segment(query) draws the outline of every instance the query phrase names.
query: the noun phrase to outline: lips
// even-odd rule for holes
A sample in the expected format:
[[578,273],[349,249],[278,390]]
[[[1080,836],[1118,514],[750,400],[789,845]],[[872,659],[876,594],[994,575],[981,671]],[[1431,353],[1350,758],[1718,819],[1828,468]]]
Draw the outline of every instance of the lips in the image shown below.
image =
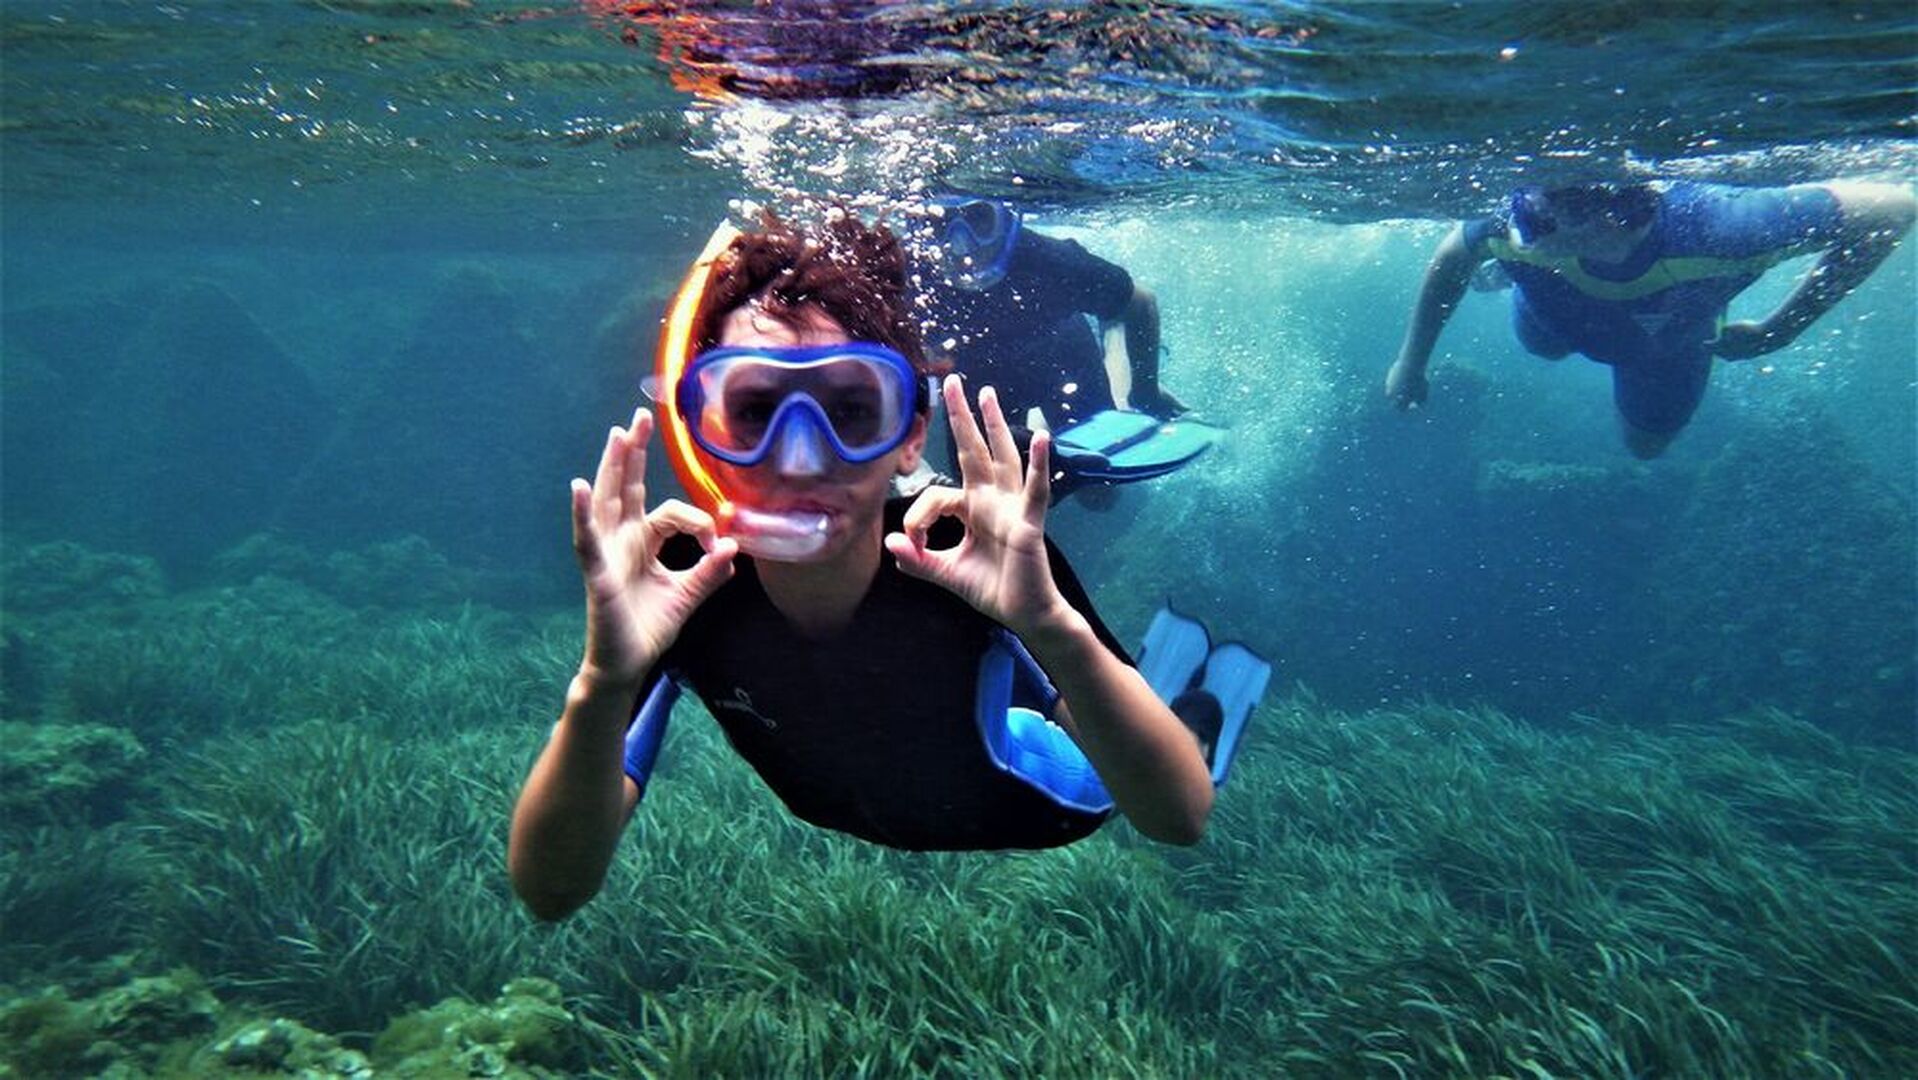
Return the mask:
[[802,499],[786,503],[775,508],[769,508],[781,513],[795,513],[816,514],[832,517],[837,516],[842,513],[841,509],[823,502],[811,499]]

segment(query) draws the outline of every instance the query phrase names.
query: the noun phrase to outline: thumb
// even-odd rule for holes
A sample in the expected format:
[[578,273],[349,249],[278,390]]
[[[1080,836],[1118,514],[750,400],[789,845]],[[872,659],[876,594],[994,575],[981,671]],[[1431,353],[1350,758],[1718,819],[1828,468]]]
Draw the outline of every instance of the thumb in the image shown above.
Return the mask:
[[717,540],[711,550],[704,554],[690,572],[688,590],[696,605],[701,604],[734,575],[734,558],[738,552],[737,541],[731,537],[724,537]]
[[910,576],[924,580],[939,582],[939,573],[936,557],[930,552],[916,546],[904,532],[892,532],[885,537],[885,545],[896,560],[901,570]]

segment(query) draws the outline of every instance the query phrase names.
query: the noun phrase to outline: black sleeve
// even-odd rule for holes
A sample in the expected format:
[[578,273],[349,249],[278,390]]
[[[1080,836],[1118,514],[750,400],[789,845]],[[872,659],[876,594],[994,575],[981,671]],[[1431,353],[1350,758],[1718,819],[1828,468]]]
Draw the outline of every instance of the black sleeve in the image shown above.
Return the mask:
[[1098,639],[1112,652],[1127,664],[1136,666],[1135,661],[1106,625],[1098,614],[1089,596],[1064,555],[1048,536],[1046,542],[1050,567],[1056,585],[1069,604],[1088,619]]
[[1125,269],[1088,251],[1076,241],[1053,238],[1036,232],[1026,231],[1020,234],[1016,256],[1021,263],[1022,278],[1051,293],[1054,300],[1069,310],[1089,314],[1106,321],[1120,319],[1129,307],[1134,290],[1134,281]]

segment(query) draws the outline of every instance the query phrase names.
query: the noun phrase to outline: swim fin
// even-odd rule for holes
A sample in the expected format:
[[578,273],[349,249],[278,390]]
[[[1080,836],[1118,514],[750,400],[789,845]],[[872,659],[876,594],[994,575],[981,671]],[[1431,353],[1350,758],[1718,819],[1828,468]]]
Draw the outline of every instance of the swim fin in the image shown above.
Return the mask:
[[1218,742],[1212,758],[1212,776],[1215,788],[1224,784],[1251,712],[1264,695],[1272,673],[1271,664],[1243,644],[1231,642],[1215,647],[1206,658],[1200,688],[1210,693],[1218,700],[1223,717]]
[[[1088,812],[1108,811],[1113,803],[1099,776],[1069,734],[1048,719],[1060,696],[1028,650],[1011,632],[1000,628],[981,661],[976,690],[976,718],[985,748],[997,767],[1031,785],[1061,805]],[[1164,606],[1155,614],[1138,652],[1137,668],[1156,695],[1169,704],[1184,699],[1174,712],[1208,696],[1217,704],[1217,711],[1209,710],[1205,733],[1196,730],[1197,721],[1181,714],[1202,743],[1215,738],[1208,758],[1215,787],[1223,783],[1251,712],[1265,692],[1272,666],[1241,643],[1213,646],[1204,624]]]
[[1224,428],[1189,418],[1162,420],[1145,413],[1108,409],[1055,433],[1055,457],[1061,468],[1079,480],[1125,483],[1166,475],[1190,463],[1224,437]]
[[1139,650],[1138,669],[1156,695],[1169,704],[1191,689],[1202,690],[1214,696],[1221,714],[1217,741],[1210,756],[1214,785],[1223,784],[1252,710],[1264,694],[1271,676],[1271,664],[1242,643],[1232,642],[1213,646],[1204,625],[1165,606],[1155,614]]
[[1200,621],[1177,613],[1169,605],[1160,608],[1151,621],[1139,649],[1137,668],[1153,691],[1162,701],[1169,702],[1191,686],[1211,649],[1209,634]]

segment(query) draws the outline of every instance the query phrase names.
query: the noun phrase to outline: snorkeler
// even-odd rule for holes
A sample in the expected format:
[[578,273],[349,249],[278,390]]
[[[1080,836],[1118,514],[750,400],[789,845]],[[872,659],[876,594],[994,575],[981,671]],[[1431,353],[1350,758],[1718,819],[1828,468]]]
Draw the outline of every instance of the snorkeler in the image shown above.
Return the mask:
[[1054,847],[1088,836],[1116,809],[1151,839],[1188,845],[1199,840],[1246,716],[1264,690],[1270,666],[1240,645],[1212,646],[1197,623],[1166,610],[1148,632],[1141,674],[1105,627],[1063,556],[1045,538],[1050,440],[1039,434],[1023,466],[994,390],[979,391],[980,430],[956,377],[941,386],[964,487],[930,487],[911,500],[889,497],[893,479],[913,471],[923,453],[933,400],[907,294],[903,250],[891,234],[844,213],[808,232],[769,217],[758,233],[718,232],[667,315],[660,346],[660,424],[669,455],[697,506],[670,500],[648,510],[644,470],[655,417],[643,409],[609,433],[594,481],[573,481],[574,544],[586,586],[587,646],[560,717],[515,807],[508,861],[514,889],[539,918],[563,918],[598,891],[622,830],[643,794],[678,686],[695,691],[736,749],[798,818],[881,844],[911,850]]
[[[1497,215],[1460,224],[1441,242],[1433,257],[1398,357],[1386,376],[1385,393],[1404,408],[1426,400],[1426,369],[1439,333],[1481,265],[1493,259],[1514,285],[1513,325],[1520,343],[1533,354],[1556,360],[1576,351],[1613,368],[1614,397],[1627,447],[1639,458],[1656,458],[1687,423],[1704,395],[1714,356],[1740,361],[1782,349],[1874,271],[1913,224],[1914,199],[1902,186],[1836,181],[1762,190],[1677,181],[1668,185],[1593,183],[1548,189],[1520,188]],[[1816,251],[1824,255],[1781,306],[1760,322],[1724,322],[1727,304],[1775,264]]]
[[1188,410],[1159,384],[1160,320],[1157,298],[1120,266],[1090,253],[1076,241],[1051,237],[1026,226],[1016,209],[996,199],[953,196],[934,200],[914,216],[928,227],[914,274],[928,308],[933,350],[970,381],[994,387],[1022,448],[1034,427],[1054,432],[1055,497],[1090,480],[1117,483],[1163,475],[1191,461],[1217,441],[1220,429],[1195,421],[1168,423]]

